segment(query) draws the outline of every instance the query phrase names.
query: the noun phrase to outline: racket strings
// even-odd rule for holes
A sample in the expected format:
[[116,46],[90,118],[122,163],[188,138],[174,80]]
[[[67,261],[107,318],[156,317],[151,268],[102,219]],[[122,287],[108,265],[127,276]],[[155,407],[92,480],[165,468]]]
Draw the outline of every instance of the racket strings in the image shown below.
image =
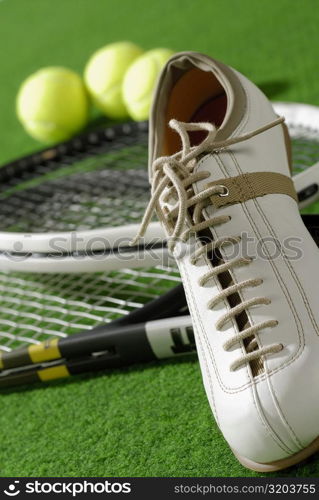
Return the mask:
[[72,275],[41,275],[33,276],[29,274],[7,275],[0,274],[0,348],[5,351],[9,351],[27,344],[34,344],[52,337],[58,337],[62,338],[85,329],[90,329],[102,323],[107,323],[128,314],[161,295],[178,284],[180,280],[177,270],[173,268],[163,268],[154,270],[123,270],[106,274]]
[[318,129],[311,128],[296,124],[289,124],[289,133],[292,140],[292,146],[293,168],[295,174],[300,172],[311,166],[318,161],[319,153],[319,142]]
[[125,223],[138,221],[146,203],[148,191],[148,183],[144,169],[140,168],[125,172],[117,171],[95,171],[83,174],[75,174],[15,193],[0,204],[0,220],[6,221],[3,229],[7,231],[36,232],[70,231],[119,226]]

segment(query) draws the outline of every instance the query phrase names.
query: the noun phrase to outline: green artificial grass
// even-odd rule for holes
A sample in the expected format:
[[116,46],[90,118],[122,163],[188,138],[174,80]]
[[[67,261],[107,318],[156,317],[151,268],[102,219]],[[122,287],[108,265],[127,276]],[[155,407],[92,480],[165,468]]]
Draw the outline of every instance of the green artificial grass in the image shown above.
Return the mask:
[[[1,0],[0,5],[0,44],[2,48],[0,70],[0,164],[37,149],[39,145],[25,134],[15,117],[15,95],[22,80],[38,68],[49,65],[64,65],[81,72],[87,59],[94,50],[111,41],[129,39],[147,48],[166,46],[176,50],[198,50],[209,54],[237,68],[261,86],[272,99],[305,102],[319,105],[318,53],[319,41],[318,4],[317,0],[190,0],[163,0],[159,2],[144,0],[124,0],[115,3],[107,0]],[[0,432],[0,475],[8,476],[259,476],[241,467],[233,456],[214,423],[204,392],[198,365],[195,360],[180,360],[130,368],[101,375],[88,375],[48,385],[2,392],[1,397]],[[303,464],[278,474],[282,476],[319,476],[319,457],[315,456]]]

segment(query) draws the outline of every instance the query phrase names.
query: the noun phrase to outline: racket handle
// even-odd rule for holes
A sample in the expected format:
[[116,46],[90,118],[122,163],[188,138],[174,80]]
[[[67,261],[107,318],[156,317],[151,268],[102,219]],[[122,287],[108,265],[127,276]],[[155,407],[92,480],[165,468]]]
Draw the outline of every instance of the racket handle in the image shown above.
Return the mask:
[[[143,362],[172,356],[183,352],[181,343],[185,343],[184,353],[193,349],[186,344],[193,344],[192,329],[192,324],[189,316],[182,316],[180,315],[164,319],[160,318],[149,322],[141,321],[142,317],[136,314],[136,319],[133,314],[132,320],[141,319],[136,323],[113,323],[99,326],[90,331],[86,331],[64,339],[52,339],[46,342],[34,345],[7,353],[3,353],[0,358],[1,368],[4,371],[24,366],[35,365],[61,359],[72,359],[85,356],[89,354],[108,352],[109,367],[121,366],[136,362]],[[168,309],[168,314],[178,314],[173,306],[172,310]],[[183,296],[179,297],[177,292],[176,300],[179,305],[179,299],[183,304]],[[153,312],[151,302],[148,306],[149,312]],[[159,304],[165,304],[159,297]],[[162,345],[166,346],[164,350]]]
[[303,221],[312,237],[317,245],[319,246],[319,214],[303,214],[302,217]]
[[164,319],[154,320],[144,323],[124,325],[113,330],[105,330],[104,326],[97,327],[94,331],[89,332],[87,336],[83,336],[82,338],[69,336],[67,345],[61,347],[61,357],[68,359],[73,359],[91,353],[102,353],[106,351],[109,353],[108,362],[108,367],[116,367],[125,366],[134,363],[144,362],[167,358],[196,351],[192,322],[189,315],[172,317]]
[[[123,330],[116,340],[116,347],[103,352],[96,352],[92,350],[91,354],[73,359],[57,360],[50,364],[31,366],[5,372],[0,377],[0,388],[31,384],[40,381],[45,382],[92,371],[122,367],[137,363],[195,353],[196,349],[190,316],[184,316],[148,322],[142,325],[134,325]],[[97,346],[93,338],[92,348]]]

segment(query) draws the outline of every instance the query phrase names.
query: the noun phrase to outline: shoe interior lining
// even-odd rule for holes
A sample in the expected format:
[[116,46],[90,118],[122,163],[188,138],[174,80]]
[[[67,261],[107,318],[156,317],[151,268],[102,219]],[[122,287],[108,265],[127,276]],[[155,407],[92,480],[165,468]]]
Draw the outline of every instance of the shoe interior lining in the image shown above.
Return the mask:
[[[204,71],[197,68],[193,68],[186,72],[177,81],[171,90],[169,99],[167,104],[165,117],[166,129],[164,135],[164,155],[171,155],[181,149],[180,137],[168,126],[169,121],[174,118],[180,121],[187,122],[194,121],[199,122],[206,121],[213,122],[216,126],[220,126],[224,119],[227,107],[227,97],[224,89],[213,73]],[[191,145],[199,144],[203,139],[203,133],[191,133]]]

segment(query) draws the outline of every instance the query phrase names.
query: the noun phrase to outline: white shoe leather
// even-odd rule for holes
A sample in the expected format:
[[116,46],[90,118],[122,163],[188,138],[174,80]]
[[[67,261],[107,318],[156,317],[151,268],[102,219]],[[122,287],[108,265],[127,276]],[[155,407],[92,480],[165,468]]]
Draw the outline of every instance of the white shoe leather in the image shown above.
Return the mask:
[[[174,248],[192,316],[202,373],[207,396],[218,425],[233,451],[243,465],[258,471],[278,470],[297,463],[319,448],[319,309],[318,304],[319,250],[302,223],[295,198],[281,190],[217,208],[219,195],[232,195],[223,186],[222,179],[263,172],[278,174],[290,179],[288,143],[283,124],[278,120],[268,100],[259,89],[240,73],[204,55],[184,52],[173,56],[162,72],[154,99],[150,128],[150,178],[153,190],[153,202],[144,221],[144,228],[154,207],[162,221],[169,236],[186,239],[187,254],[180,255],[181,244],[177,243]],[[284,244],[291,237],[299,238],[302,243],[302,258],[291,259],[285,249],[281,255],[273,256],[275,245]],[[234,262],[242,254],[243,240],[236,240],[245,234],[254,240],[252,258]],[[227,237],[231,243],[216,250],[219,261],[211,262],[212,241],[218,242]],[[256,244],[264,238],[269,240],[264,246],[264,258],[256,248]],[[186,230],[202,223],[195,239]],[[227,280],[236,292],[227,299]],[[224,273],[213,276],[212,271],[218,264]],[[213,181],[222,181],[210,191],[207,185]],[[209,129],[209,140],[205,142],[204,129]],[[193,199],[186,208],[181,206],[186,200]],[[198,126],[186,124],[199,121],[204,122]],[[218,125],[217,132],[207,123]],[[200,237],[211,245],[206,248]],[[173,119],[171,125],[182,137],[167,125]],[[188,145],[189,129],[192,143]],[[240,335],[249,337],[235,340]],[[194,260],[194,244],[197,249]]]

